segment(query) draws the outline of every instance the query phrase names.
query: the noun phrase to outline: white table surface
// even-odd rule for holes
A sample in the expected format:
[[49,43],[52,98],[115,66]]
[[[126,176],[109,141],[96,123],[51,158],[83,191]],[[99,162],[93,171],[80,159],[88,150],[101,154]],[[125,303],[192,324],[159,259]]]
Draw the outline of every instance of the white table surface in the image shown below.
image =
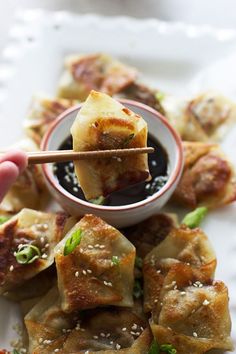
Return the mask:
[[208,24],[219,27],[236,28],[236,0],[0,0],[0,53],[7,41],[7,34],[13,20],[15,11],[19,9],[28,8],[43,8],[51,10],[68,10],[80,13],[97,13],[110,16],[119,15],[124,15],[138,17],[153,17],[169,21],[181,21],[194,24]]

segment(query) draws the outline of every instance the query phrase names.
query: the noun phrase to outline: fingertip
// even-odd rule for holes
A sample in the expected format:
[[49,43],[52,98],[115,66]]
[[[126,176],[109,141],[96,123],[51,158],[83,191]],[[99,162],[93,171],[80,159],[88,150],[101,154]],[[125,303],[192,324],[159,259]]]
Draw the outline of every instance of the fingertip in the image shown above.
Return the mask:
[[13,150],[8,152],[3,156],[3,157],[0,162],[9,161],[14,163],[18,168],[20,173],[27,167],[28,161],[27,155],[24,151],[20,150]]
[[18,166],[14,163],[10,161],[5,161],[1,163],[0,164],[0,202],[4,196],[12,185],[16,180],[19,174],[19,170]]

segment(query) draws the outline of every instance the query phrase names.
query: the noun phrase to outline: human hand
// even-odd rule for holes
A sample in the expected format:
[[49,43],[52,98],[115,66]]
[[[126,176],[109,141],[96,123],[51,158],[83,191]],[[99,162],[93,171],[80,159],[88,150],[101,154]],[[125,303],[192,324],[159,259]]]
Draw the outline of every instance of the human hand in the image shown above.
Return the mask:
[[18,150],[14,150],[6,153],[1,157],[0,158],[0,202],[1,202],[4,196],[16,180],[20,173],[26,168],[27,164],[27,156],[25,152]]

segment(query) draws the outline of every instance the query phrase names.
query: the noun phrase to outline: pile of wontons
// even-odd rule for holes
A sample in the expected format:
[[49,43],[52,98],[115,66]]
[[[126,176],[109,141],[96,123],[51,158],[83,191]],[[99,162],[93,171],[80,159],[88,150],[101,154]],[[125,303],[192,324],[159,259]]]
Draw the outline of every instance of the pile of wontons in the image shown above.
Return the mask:
[[[159,353],[198,354],[210,353],[216,350],[233,350],[230,336],[231,324],[228,306],[228,292],[225,284],[214,279],[216,264],[215,254],[206,236],[200,228],[191,228],[178,224],[177,216],[172,214],[158,214],[135,226],[119,231],[94,215],[86,215],[79,220],[62,212],[54,214],[46,212],[49,198],[40,167],[36,165],[28,167],[5,197],[0,207],[0,295],[20,303],[25,325],[24,337],[17,344],[15,353],[44,354],[60,353],[65,354],[79,353],[124,354],[155,354]],[[102,53],[69,57],[65,62],[65,69],[60,81],[56,98],[34,97],[24,125],[27,136],[26,145],[20,146],[29,151],[38,150],[43,135],[50,125],[63,111],[85,99],[92,89],[114,96],[130,98],[147,104],[166,116],[182,137],[185,154],[184,172],[170,203],[193,209],[200,206],[212,208],[228,204],[236,200],[235,171],[217,143],[236,120],[236,104],[219,94],[207,92],[191,99],[180,99],[149,88],[138,82],[138,71]],[[35,257],[33,261],[19,262],[19,252],[29,248]]]

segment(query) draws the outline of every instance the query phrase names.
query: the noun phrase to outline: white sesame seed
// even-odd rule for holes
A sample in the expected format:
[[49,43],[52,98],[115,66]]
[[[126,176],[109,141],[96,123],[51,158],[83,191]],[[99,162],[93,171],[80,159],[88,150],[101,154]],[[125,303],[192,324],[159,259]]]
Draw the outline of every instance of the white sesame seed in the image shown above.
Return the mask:
[[137,334],[133,331],[130,331],[130,334],[135,335]]
[[176,289],[178,288],[176,284],[173,289],[176,290],[178,290]]
[[108,333],[106,334],[106,338],[108,338],[112,335],[109,333]]
[[88,245],[89,250],[90,249],[93,249],[94,248],[93,245]]
[[195,338],[198,337],[197,333],[195,332],[193,332],[193,335]]
[[185,291],[181,291],[180,294],[181,295],[185,295],[187,293]]
[[209,302],[206,298],[203,302],[203,305],[206,306],[210,304],[210,300]]
[[157,273],[160,274],[161,272],[160,268],[158,271],[157,269]]
[[99,244],[94,244],[96,245],[93,247],[98,248],[101,246]]
[[45,253],[43,254],[42,254],[41,258],[44,259],[46,259],[48,257],[46,253]]
[[87,273],[91,274],[92,272],[92,270],[88,269],[87,268]]
[[43,338],[41,338],[43,337],[39,338],[38,342],[39,342],[40,345],[43,341]]
[[26,353],[28,351],[24,348],[21,348],[20,351],[22,353]]
[[47,248],[49,248],[49,243],[46,243],[44,247]]
[[122,346],[117,343],[116,345],[116,349],[119,350],[121,347]]
[[100,336],[104,338],[107,336],[103,333],[100,333]]
[[94,339],[98,339],[98,336],[96,335],[93,336]]
[[158,299],[156,299],[155,298],[154,303],[157,303],[158,301]]
[[87,274],[86,270],[82,270],[82,272],[84,275],[88,275]]
[[105,245],[100,245],[99,247],[100,249],[104,249],[105,247]]
[[112,341],[110,341],[111,346],[114,342]]
[[68,332],[67,331],[67,329],[63,328],[62,331],[64,333]]
[[75,274],[76,277],[79,277],[79,271],[76,271]]
[[60,349],[57,348],[53,351],[57,353],[57,351],[58,353]]
[[10,273],[11,272],[14,270],[14,266],[12,264],[9,269]]
[[137,324],[134,323],[132,327],[131,328],[132,330],[136,330],[138,328]]
[[45,239],[44,237],[40,237],[41,244],[42,243],[44,243]]
[[136,336],[139,336],[140,334],[140,332],[136,332]]
[[124,332],[128,329],[125,327],[121,329],[123,330],[122,331]]
[[85,353],[85,354],[89,354],[89,353],[88,349]]

